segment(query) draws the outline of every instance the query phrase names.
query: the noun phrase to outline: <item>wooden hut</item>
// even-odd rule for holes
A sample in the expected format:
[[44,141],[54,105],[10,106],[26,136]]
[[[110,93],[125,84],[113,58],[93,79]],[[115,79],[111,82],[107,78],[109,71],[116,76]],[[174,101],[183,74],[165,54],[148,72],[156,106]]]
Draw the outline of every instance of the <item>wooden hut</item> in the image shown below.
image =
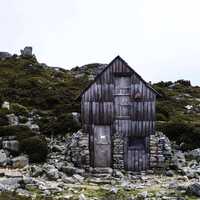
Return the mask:
[[139,171],[148,169],[150,164],[150,155],[149,151],[150,135],[155,133],[155,105],[157,92],[118,55],[114,60],[103,69],[101,73],[98,74],[94,80],[80,95],[81,101],[81,111],[82,125],[85,132],[88,133],[89,139],[90,165],[93,167],[109,167],[135,171]]

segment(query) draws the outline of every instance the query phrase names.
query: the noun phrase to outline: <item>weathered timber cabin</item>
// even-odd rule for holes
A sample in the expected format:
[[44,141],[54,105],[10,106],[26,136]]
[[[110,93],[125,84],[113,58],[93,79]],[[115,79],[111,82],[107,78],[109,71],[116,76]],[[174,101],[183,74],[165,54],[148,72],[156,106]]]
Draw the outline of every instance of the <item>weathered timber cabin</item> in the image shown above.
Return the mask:
[[150,136],[155,134],[155,105],[157,92],[136,73],[121,57],[117,56],[114,60],[103,69],[94,80],[80,95],[81,101],[81,112],[82,124],[84,132],[88,134],[89,146],[89,164],[93,167],[109,167],[135,171],[139,171],[149,169],[150,165]]

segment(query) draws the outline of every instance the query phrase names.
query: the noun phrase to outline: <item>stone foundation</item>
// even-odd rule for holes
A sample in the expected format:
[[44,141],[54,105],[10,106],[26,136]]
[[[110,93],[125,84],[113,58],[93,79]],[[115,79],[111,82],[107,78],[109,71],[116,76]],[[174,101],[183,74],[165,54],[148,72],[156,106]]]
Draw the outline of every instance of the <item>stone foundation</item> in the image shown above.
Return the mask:
[[124,169],[124,141],[122,137],[118,134],[114,134],[112,140],[113,138],[113,168],[116,169]]
[[169,139],[161,132],[156,132],[155,135],[151,135],[150,138],[150,167],[151,169],[162,168],[166,168],[168,165],[171,159],[171,145]]
[[[156,134],[150,136],[150,144],[149,148],[150,158],[150,169],[157,169],[166,168],[170,162],[171,158],[171,145],[169,139],[161,132],[156,132]],[[68,150],[68,157],[70,157],[70,161],[74,163],[75,166],[80,168],[89,169],[90,165],[89,141],[89,135],[80,131],[76,132],[78,133],[74,133],[69,144]],[[121,135],[117,133],[113,135],[112,140],[112,148],[113,168],[116,169],[123,170],[124,168],[124,139]]]

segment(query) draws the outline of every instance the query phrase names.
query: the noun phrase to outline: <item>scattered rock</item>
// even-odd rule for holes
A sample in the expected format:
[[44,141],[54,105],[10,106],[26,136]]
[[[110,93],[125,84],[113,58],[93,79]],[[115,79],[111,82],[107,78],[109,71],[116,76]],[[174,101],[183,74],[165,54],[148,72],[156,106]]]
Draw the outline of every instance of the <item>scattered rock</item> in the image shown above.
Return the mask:
[[6,101],[4,101],[1,107],[5,109],[11,110],[10,109],[10,103]]
[[76,182],[72,177],[62,176],[62,181],[65,183],[70,184],[74,184]]
[[9,114],[7,115],[6,115],[8,119],[9,123],[10,126],[14,126],[19,125],[19,118],[14,114]]
[[29,164],[29,160],[27,156],[19,156],[17,157],[16,157],[11,160],[12,162],[12,167],[15,168],[22,168],[28,165]]
[[166,176],[173,177],[174,176],[174,172],[171,170],[167,170],[165,173]]
[[8,150],[12,152],[19,152],[19,142],[16,140],[10,140],[8,141],[3,141],[2,144],[2,148]]
[[110,190],[111,193],[116,194],[117,194],[118,190],[116,187],[112,186]]
[[59,174],[58,169],[57,169],[52,165],[44,164],[43,166],[43,170],[44,170],[47,176],[50,181],[57,180],[59,178]]
[[189,185],[187,189],[187,194],[192,195],[194,195],[200,197],[200,184],[198,183],[194,183],[190,185]]
[[187,155],[188,156],[192,159],[198,160],[199,162],[200,158],[200,148],[196,149],[195,149],[189,152]]
[[147,198],[148,194],[148,192],[146,191],[142,192],[137,194],[137,199],[140,200],[145,200]]
[[124,178],[124,174],[119,170],[113,170],[113,174],[112,175],[117,178]]
[[7,156],[4,150],[2,148],[0,151],[0,166],[5,166],[7,163]]
[[82,192],[79,196],[79,200],[86,200],[86,198],[84,194]]
[[74,174],[73,176],[78,182],[82,183],[84,181],[84,177],[81,176],[77,174]]
[[34,165],[30,167],[30,170],[31,176],[36,177],[41,176],[43,174],[43,170],[40,166]]

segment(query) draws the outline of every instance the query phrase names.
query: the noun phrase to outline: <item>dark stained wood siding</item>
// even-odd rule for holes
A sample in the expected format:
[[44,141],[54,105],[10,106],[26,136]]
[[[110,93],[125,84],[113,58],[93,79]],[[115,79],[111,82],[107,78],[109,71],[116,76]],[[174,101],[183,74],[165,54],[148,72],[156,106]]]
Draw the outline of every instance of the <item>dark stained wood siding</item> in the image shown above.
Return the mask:
[[[149,134],[154,134],[155,130],[155,109],[156,93],[149,87],[147,85],[140,76],[136,73],[121,59],[117,58],[112,62],[94,82],[83,94],[81,100],[81,112],[83,127],[90,135],[90,145],[91,161],[91,165],[93,165],[94,157],[94,146],[94,136],[93,138],[94,130],[94,126],[99,125],[112,126],[111,141],[112,139],[112,135],[116,133],[120,133],[124,137],[125,145],[125,154],[131,154],[131,152],[128,152],[128,147],[126,146],[127,138],[131,136],[140,137],[144,137],[148,138]],[[121,89],[116,87],[116,80],[120,77],[130,77],[130,86],[126,88]],[[148,160],[145,156],[145,161],[141,161],[143,167],[139,166],[139,168],[143,169],[148,166]],[[120,100],[120,95],[122,95],[122,103],[118,102],[116,107],[116,102]],[[144,157],[140,152],[136,155],[141,159],[143,159],[139,157]],[[125,165],[127,165],[127,155],[124,156],[125,161]],[[146,151],[146,154],[148,154],[148,147]]]

